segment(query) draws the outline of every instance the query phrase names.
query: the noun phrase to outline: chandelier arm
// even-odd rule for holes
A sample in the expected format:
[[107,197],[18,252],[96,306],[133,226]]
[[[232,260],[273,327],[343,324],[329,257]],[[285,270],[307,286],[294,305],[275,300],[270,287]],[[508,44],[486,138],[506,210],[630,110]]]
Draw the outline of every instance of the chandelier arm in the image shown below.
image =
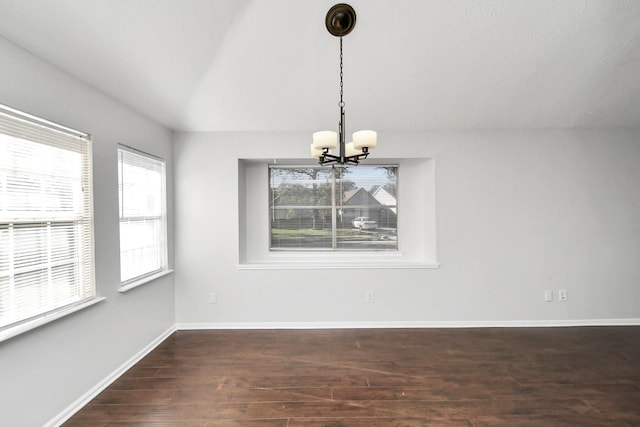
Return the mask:
[[367,158],[369,154],[368,152],[363,152],[362,154],[358,154],[351,156],[346,156],[342,159],[338,156],[330,154],[327,149],[319,158],[319,163],[322,165],[338,164],[342,165],[347,164],[358,165],[360,160],[363,160]]

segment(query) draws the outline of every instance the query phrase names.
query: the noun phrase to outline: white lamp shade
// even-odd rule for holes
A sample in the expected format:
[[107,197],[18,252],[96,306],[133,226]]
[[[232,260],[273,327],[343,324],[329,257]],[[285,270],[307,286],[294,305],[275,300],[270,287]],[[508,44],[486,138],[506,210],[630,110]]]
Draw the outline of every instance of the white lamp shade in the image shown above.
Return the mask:
[[322,149],[315,148],[313,143],[310,145],[310,149],[311,157],[314,158],[318,158],[322,155],[323,151]]
[[345,156],[349,157],[363,154],[362,149],[358,149],[354,147],[354,143],[352,142],[348,142],[350,143],[345,144]]
[[337,133],[333,131],[321,131],[313,133],[313,141],[312,146],[317,149],[325,149],[323,148],[333,149],[337,147]]
[[362,130],[353,133],[353,144],[356,149],[361,149],[365,147],[372,149],[376,147],[377,141],[377,132],[370,130]]

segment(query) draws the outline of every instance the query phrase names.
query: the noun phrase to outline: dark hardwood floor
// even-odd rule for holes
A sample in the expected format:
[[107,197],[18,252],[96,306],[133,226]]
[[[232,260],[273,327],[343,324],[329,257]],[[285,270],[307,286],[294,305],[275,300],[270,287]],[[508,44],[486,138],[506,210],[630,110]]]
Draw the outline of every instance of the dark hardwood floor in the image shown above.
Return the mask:
[[578,328],[405,329],[178,331],[64,424],[68,427],[166,426],[536,426],[640,426],[640,327],[582,327]]

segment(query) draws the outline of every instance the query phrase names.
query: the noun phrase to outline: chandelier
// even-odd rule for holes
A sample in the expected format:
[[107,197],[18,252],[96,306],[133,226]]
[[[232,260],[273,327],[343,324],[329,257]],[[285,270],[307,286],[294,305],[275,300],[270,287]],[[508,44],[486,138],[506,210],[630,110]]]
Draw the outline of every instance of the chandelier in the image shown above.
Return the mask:
[[[359,161],[367,158],[370,150],[376,147],[377,139],[377,132],[370,130],[363,130],[352,133],[352,142],[345,143],[345,114],[343,96],[343,37],[350,33],[355,26],[356,18],[356,13],[350,5],[342,3],[333,6],[326,15],[325,24],[328,31],[334,36],[339,37],[340,41],[340,100],[339,104],[340,110],[340,120],[338,124],[338,133],[331,131],[321,131],[313,133],[313,141],[311,145],[311,157],[318,159],[321,165],[334,164],[344,165],[348,164],[357,165]],[[331,150],[338,149],[336,153],[332,154]]]

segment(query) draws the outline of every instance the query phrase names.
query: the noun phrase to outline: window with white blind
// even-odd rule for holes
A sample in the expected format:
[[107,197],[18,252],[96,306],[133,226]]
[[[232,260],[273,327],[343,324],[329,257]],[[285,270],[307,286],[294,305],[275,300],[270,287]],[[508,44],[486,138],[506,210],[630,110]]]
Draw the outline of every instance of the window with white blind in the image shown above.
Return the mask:
[[95,297],[93,234],[91,141],[89,135],[48,122],[4,106],[0,106],[0,336],[5,337],[10,330],[39,322],[44,318],[59,317],[59,313],[85,303]]
[[122,145],[118,148],[120,234],[121,280],[123,287],[167,271],[167,239],[166,234],[167,224],[165,193],[165,161],[159,158]]

